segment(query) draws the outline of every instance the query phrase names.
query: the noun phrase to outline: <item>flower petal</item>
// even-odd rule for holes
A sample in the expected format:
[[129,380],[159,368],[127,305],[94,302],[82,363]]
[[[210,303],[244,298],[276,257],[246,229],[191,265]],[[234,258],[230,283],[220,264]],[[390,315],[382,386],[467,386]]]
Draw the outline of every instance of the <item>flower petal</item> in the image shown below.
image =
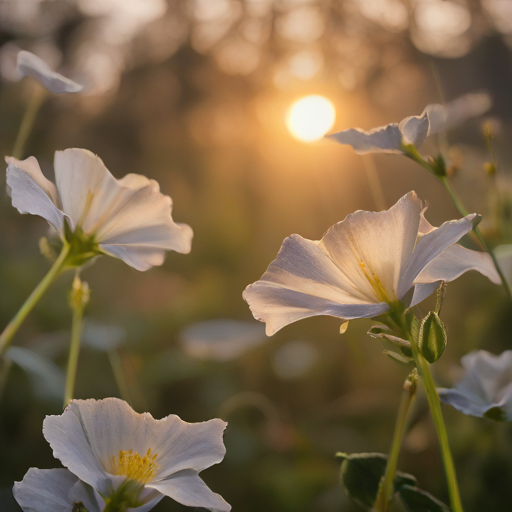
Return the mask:
[[451,389],[438,389],[442,401],[451,405],[462,413],[477,416],[482,416],[491,409],[498,408],[506,412],[508,419],[512,420],[512,350],[505,351],[498,356],[482,350],[465,355],[461,360],[465,371],[462,379]]
[[480,221],[481,217],[476,214],[471,214],[461,219],[446,222],[438,228],[422,236],[416,245],[415,249],[404,273],[401,277],[398,289],[398,297],[402,298],[412,286],[416,278],[427,265],[449,247],[455,243],[463,236],[471,230]]
[[501,284],[501,279],[489,254],[468,249],[456,244],[454,244],[447,249],[425,266],[415,279],[414,283],[429,283],[437,281],[443,281],[450,282],[457,278],[467,271],[474,270],[479,272],[490,279],[495,284]]
[[[71,512],[72,507],[72,503],[69,495],[72,488],[78,481],[77,477],[69,471],[65,469],[58,469],[42,470],[35,468],[30,468],[21,482],[15,482],[13,490],[13,494],[16,500],[24,512]],[[93,509],[88,512],[95,512]]]
[[195,471],[191,470],[184,470],[172,475],[166,479],[150,485],[154,488],[178,502],[186,506],[204,508],[218,512],[229,512],[231,507],[221,496],[211,491]]
[[411,144],[417,148],[421,146],[425,140],[429,132],[429,118],[427,112],[425,112],[420,116],[411,116],[404,119],[399,123],[399,128],[403,135],[403,142],[406,144]]
[[385,126],[378,127],[368,131],[363,130],[358,128],[345,130],[334,134],[329,135],[326,137],[334,140],[339,143],[352,146],[356,153],[361,154],[376,152],[395,153],[402,153],[401,147],[402,141],[402,133],[398,124],[393,123]]
[[12,201],[12,205],[22,214],[29,214],[41,216],[47,220],[56,230],[60,232],[63,226],[64,213],[57,207],[58,201],[58,195],[55,186],[48,180],[43,175],[37,161],[34,157],[30,157],[23,161],[17,160],[11,157],[7,157],[6,162],[8,163],[6,181]]
[[432,282],[433,283],[424,284],[416,283],[414,286],[414,292],[409,307],[412,307],[418,304],[435,292],[440,285],[442,281]]
[[145,270],[154,265],[162,265],[167,249],[183,253],[190,252],[193,233],[189,226],[174,222],[171,215],[172,199],[161,193],[157,182],[138,175],[131,174],[117,181],[106,168],[100,159],[88,151],[80,149],[69,149],[55,154],[55,171],[64,209],[70,215],[74,226],[81,225],[85,233],[94,234],[102,249],[107,253],[124,260],[128,264],[140,270]]
[[391,301],[396,298],[399,282],[408,264],[416,242],[423,204],[413,191],[403,196],[391,209],[380,212],[370,212],[360,211],[356,212],[331,228],[322,239],[322,243],[339,269],[346,274],[355,287],[360,290],[366,290],[366,296],[375,298],[368,302],[378,302],[375,289],[381,286]]
[[98,492],[90,486],[79,480],[78,480],[74,486],[70,489],[69,496],[70,500],[73,504],[78,503],[82,503],[88,512],[99,512],[104,510],[105,502]]
[[225,453],[222,435],[227,423],[217,419],[201,423],[188,424],[174,414],[157,421],[149,413],[137,414],[125,401],[114,398],[108,398],[103,400],[73,400],[61,416],[46,416],[43,427],[43,432],[54,451],[54,456],[81,479],[101,492],[108,488],[112,481],[111,475],[115,475],[113,458],[118,456],[119,452],[132,450],[143,456],[151,448],[151,453],[157,455],[158,472],[154,475],[154,479],[165,478],[175,472],[185,469],[193,469],[198,472],[222,460]]
[[19,70],[23,76],[30,76],[38,81],[42,85],[51,92],[55,94],[74,93],[82,90],[83,86],[50,69],[48,65],[41,59],[32,53],[25,51],[19,51],[17,58],[17,65]]

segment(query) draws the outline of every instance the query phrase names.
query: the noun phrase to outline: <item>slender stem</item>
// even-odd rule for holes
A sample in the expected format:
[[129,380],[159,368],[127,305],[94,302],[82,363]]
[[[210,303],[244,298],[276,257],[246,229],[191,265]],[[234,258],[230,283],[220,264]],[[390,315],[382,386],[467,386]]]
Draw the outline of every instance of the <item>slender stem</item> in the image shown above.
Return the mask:
[[69,244],[65,243],[59,256],[43,279],[28,298],[20,309],[4,330],[0,336],[0,357],[3,356],[8,348],[13,337],[27,316],[44,294],[52,283],[60,274],[64,270],[64,265],[70,249]]
[[[423,158],[419,153],[414,146],[410,145],[405,148],[405,154],[424,168],[438,179],[449,196],[457,210],[462,216],[468,215],[468,212],[457,195],[451,187],[447,176],[441,176],[435,173],[428,163]],[[512,292],[503,272],[498,262],[493,250],[489,248],[482,236],[479,227],[477,225],[472,229],[475,235],[482,247],[491,257],[495,267],[501,279],[503,285],[510,300],[512,300]]]
[[463,512],[457,481],[455,468],[449,445],[447,432],[443,418],[441,408],[439,397],[431,374],[429,364],[418,350],[416,344],[412,342],[412,349],[419,373],[423,382],[427,397],[431,413],[440,445],[442,458],[444,466],[450,498],[450,503],[452,512]]
[[74,395],[74,391],[81,340],[81,336],[83,328],[83,312],[89,300],[90,294],[89,288],[87,283],[80,280],[79,273],[77,269],[69,297],[69,303],[73,313],[70,346],[68,360],[63,407],[65,408],[71,401]]
[[371,154],[367,154],[361,156],[365,172],[373,200],[377,209],[380,210],[385,210],[387,207],[384,192],[373,157]]
[[123,400],[130,404],[130,395],[127,382],[125,376],[123,365],[119,351],[116,349],[108,351],[108,355],[109,359],[119,391]]
[[23,156],[23,150],[31,131],[38,112],[43,102],[46,95],[45,89],[36,82],[34,81],[31,97],[27,105],[15,142],[13,147],[12,156],[17,159],[21,159]]
[[406,429],[408,413],[415,397],[416,391],[418,374],[414,370],[414,374],[409,375],[405,382],[397,417],[392,443],[387,462],[384,479],[380,487],[380,490],[374,507],[377,512],[386,512],[390,501],[394,493],[394,481],[396,473],[397,464],[403,437]]
[[72,326],[70,348],[68,360],[63,408],[65,408],[71,401],[73,399],[77,368],[78,359],[80,350],[81,336],[83,324],[83,307],[78,307],[73,309]]

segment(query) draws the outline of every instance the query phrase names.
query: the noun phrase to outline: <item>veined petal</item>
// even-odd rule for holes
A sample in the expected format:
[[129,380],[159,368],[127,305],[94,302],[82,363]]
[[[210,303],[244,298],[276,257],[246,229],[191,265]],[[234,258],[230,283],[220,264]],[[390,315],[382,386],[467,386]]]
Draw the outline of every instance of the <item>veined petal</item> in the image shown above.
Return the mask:
[[368,298],[374,297],[370,302],[392,301],[396,299],[400,279],[406,268],[411,257],[416,242],[423,204],[413,191],[404,196],[388,210],[380,212],[372,212],[358,211],[350,215],[343,221],[333,226],[323,237],[321,242],[337,266],[353,284],[355,288],[364,292]]
[[446,222],[438,228],[423,235],[416,245],[410,260],[404,273],[400,279],[400,283],[398,287],[398,297],[402,298],[412,286],[416,278],[427,265],[449,247],[454,244],[467,233],[480,221],[481,217],[476,214],[471,214],[461,219]]
[[115,462],[121,451],[127,452],[131,451],[143,456],[149,451],[155,458],[155,468],[150,481],[157,481],[184,469],[192,469],[198,472],[222,460],[225,453],[222,434],[227,424],[221,420],[216,419],[201,423],[188,424],[174,414],[157,421],[148,413],[140,414],[135,412],[125,401],[114,398],[108,398],[103,400],[73,400],[61,416],[47,416],[44,422],[43,432],[54,451],[54,455],[69,469],[85,482],[102,492],[108,487],[117,473]]
[[194,470],[184,470],[170,476],[169,478],[150,484],[154,488],[178,502],[186,506],[205,508],[212,511],[219,512],[229,512],[231,507],[221,496],[211,491]]
[[490,410],[498,408],[505,414],[508,421],[512,421],[512,351],[508,350],[498,356],[482,350],[465,355],[461,360],[464,371],[463,378],[451,389],[438,389],[439,395],[442,401],[451,405],[462,413],[477,416],[483,416]]
[[332,316],[347,320],[359,318],[368,318],[380,315],[389,309],[389,305],[385,303],[377,303],[341,304],[324,298],[290,289],[264,280],[260,280],[246,288],[243,294],[244,299],[248,302],[250,308],[255,318],[266,323],[266,335],[271,336],[279,330],[289,324],[308,317],[323,315]]
[[118,181],[110,173],[99,158],[88,151],[79,149],[69,149],[62,152],[56,152],[55,161],[55,170],[64,208],[73,221],[74,226],[80,225],[86,233],[93,234],[105,252],[124,260],[128,264],[140,270],[145,270],[154,265],[162,264],[165,257],[165,251],[172,250],[183,253],[190,252],[193,233],[191,228],[184,224],[175,223],[171,217],[172,202],[171,198],[161,193],[157,182],[138,175],[131,174]]
[[449,282],[454,280],[467,271],[474,270],[479,272],[490,279],[495,284],[501,284],[501,280],[490,255],[486,253],[471,250],[463,247],[456,243],[448,248],[424,267],[415,279],[414,284],[419,283],[429,283],[437,281],[444,281]]
[[87,489],[82,485],[78,488],[74,487],[80,482],[76,476],[66,469],[58,469],[42,470],[35,468],[30,468],[21,482],[14,482],[13,495],[24,512],[72,512],[74,503],[82,502],[87,508],[88,512],[101,512],[96,499],[89,499],[89,493],[93,489]]
[[414,286],[414,292],[409,307],[412,307],[418,304],[435,292],[440,285],[441,281],[434,282],[425,284],[417,283]]
[[50,181],[45,178],[40,169],[39,165],[34,157],[30,157],[22,162],[11,157],[7,157],[6,162],[8,163],[6,180],[12,201],[12,205],[22,214],[26,213],[43,217],[59,232],[62,230],[65,214],[57,207],[58,201],[58,195],[55,186]]
[[425,111],[421,116],[411,116],[404,119],[400,122],[399,127],[403,135],[403,142],[406,144],[411,144],[417,148],[421,146],[425,140],[429,132],[429,119],[428,115]]
[[82,90],[83,86],[50,69],[48,65],[41,59],[32,53],[25,51],[19,51],[17,58],[17,65],[19,70],[23,76],[30,76],[38,81],[42,85],[51,92],[55,94],[74,93]]
[[334,134],[329,135],[326,137],[332,139],[341,144],[352,146],[356,153],[361,154],[374,152],[397,153],[402,153],[401,147],[402,141],[402,133],[398,124],[393,123],[385,126],[378,127],[368,131],[363,130],[358,128],[345,130]]
[[100,512],[104,510],[105,506],[105,502],[98,492],[90,486],[79,480],[71,489],[69,493],[69,497],[72,503],[82,503],[87,510],[87,512]]

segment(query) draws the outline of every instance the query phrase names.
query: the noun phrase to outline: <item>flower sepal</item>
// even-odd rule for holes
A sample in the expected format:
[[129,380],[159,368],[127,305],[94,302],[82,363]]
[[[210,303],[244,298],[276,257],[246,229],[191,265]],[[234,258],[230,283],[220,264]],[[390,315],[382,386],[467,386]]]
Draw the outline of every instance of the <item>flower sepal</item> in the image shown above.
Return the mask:
[[64,264],[64,268],[69,269],[80,267],[94,258],[103,254],[94,236],[85,234],[79,225],[73,231],[66,220],[64,222],[64,234],[65,238],[63,244],[66,244],[70,247]]
[[140,495],[144,487],[144,485],[132,479],[126,479],[117,489],[107,496],[101,496],[104,498],[106,505],[103,512],[127,512],[128,509],[139,507],[143,504],[140,499]]
[[443,177],[447,175],[446,166],[445,160],[444,159],[440,153],[437,158],[434,158],[430,156],[428,158],[428,163],[432,169],[432,170],[434,174],[435,175],[439,177]]
[[376,325],[369,329],[368,334],[373,338],[380,340],[384,347],[384,354],[385,354],[398,361],[404,363],[410,363],[414,361],[410,342],[392,334],[390,328],[384,325]]

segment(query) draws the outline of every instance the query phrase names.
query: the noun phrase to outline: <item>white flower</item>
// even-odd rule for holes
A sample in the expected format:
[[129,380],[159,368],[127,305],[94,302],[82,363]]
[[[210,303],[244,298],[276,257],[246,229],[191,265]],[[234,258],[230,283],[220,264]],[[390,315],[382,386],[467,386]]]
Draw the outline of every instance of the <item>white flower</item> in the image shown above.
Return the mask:
[[261,324],[254,322],[244,322],[226,319],[216,319],[208,321],[196,323],[186,327],[180,334],[180,341],[184,351],[189,357],[201,359],[209,359],[221,362],[233,360],[266,341],[264,330]]
[[[35,468],[30,468],[21,482],[15,482],[13,493],[16,500],[24,512],[73,512],[80,509],[73,508],[81,503],[89,512],[99,512],[103,510],[105,503],[101,496],[90,487],[79,480],[76,476],[66,469],[58,469],[42,470]],[[144,512],[140,509],[135,509],[139,512]]]
[[208,508],[213,511],[228,512],[231,508],[219,495],[212,492],[197,474],[207,468],[222,461],[225,454],[223,432],[227,424],[218,418],[201,423],[186,423],[174,414],[157,421],[148,413],[138,414],[124,401],[112,397],[102,400],[73,400],[61,416],[47,416],[43,425],[43,433],[53,450],[54,456],[78,478],[91,486],[106,499],[125,485],[130,484],[137,495],[136,499],[142,504],[155,504],[165,495],[187,506]]
[[462,379],[451,389],[440,388],[438,391],[441,401],[452,406],[463,414],[503,421],[512,421],[512,350],[508,350],[499,355],[495,355],[483,350],[479,350],[462,357],[461,363],[465,370]]
[[[500,280],[489,255],[453,245],[481,219],[477,214],[471,214],[461,219],[446,222],[439,228],[432,227],[423,217],[424,205],[414,192],[410,192],[388,210],[381,212],[358,211],[330,228],[320,241],[312,241],[293,234],[285,240],[277,257],[259,281],[247,287],[243,295],[256,319],[266,322],[266,333],[271,335],[286,325],[303,318],[320,315],[329,315],[347,320],[358,318],[379,316],[401,300],[407,306],[416,305],[434,291],[441,281],[451,281],[469,270],[477,270],[499,285]],[[404,297],[413,286],[415,293],[407,301]]]
[[21,161],[7,156],[7,183],[13,204],[20,212],[43,216],[64,240],[68,225],[76,240],[80,239],[80,250],[89,251],[92,255],[103,253],[120,258],[129,265],[139,270],[146,270],[152,266],[163,264],[166,250],[173,250],[182,253],[190,252],[193,233],[188,225],[175,223],[171,217],[172,199],[161,193],[157,182],[136,174],[129,174],[119,180],[115,179],[98,156],[84,149],[68,149],[56,152],[54,162],[56,186],[44,177],[37,161],[33,156]]
[[393,123],[367,131],[358,128],[346,130],[327,136],[339,143],[352,146],[356,153],[361,154],[373,152],[398,153],[404,153],[404,146],[411,144],[418,150],[428,136],[453,128],[470,118],[478,116],[486,112],[491,107],[492,101],[487,93],[471,93],[451,102],[444,106],[437,104],[428,105],[420,116],[407,117],[399,123]]
[[41,59],[32,53],[25,51],[20,51],[17,56],[17,68],[20,75],[20,79],[25,76],[30,76],[36,80],[50,92],[56,94],[74,93],[82,90],[83,86],[50,69],[48,65]]

